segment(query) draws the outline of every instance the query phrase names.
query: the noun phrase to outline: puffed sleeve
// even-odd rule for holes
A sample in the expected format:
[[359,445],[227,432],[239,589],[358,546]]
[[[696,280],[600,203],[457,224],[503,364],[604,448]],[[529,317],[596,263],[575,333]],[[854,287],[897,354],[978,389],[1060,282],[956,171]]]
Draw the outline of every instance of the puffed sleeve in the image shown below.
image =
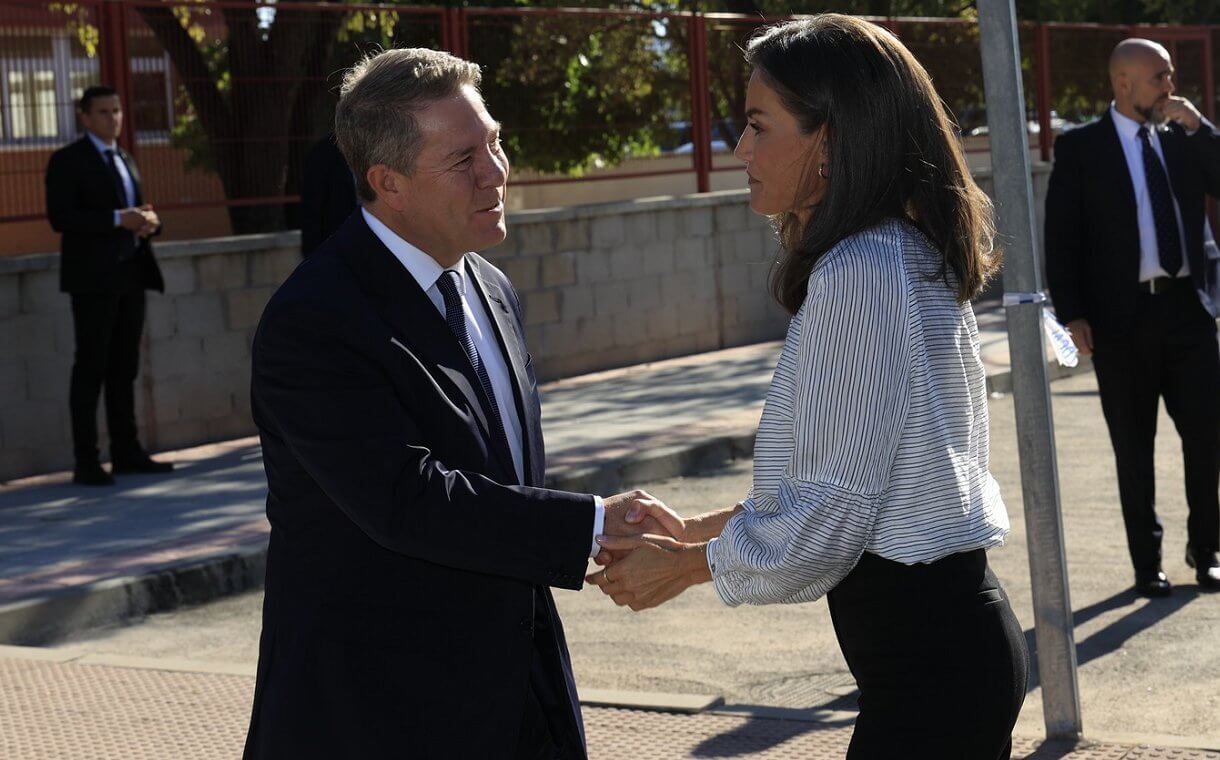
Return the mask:
[[792,417],[793,453],[780,481],[777,498],[752,492],[743,511],[733,517],[707,550],[716,590],[726,605],[792,603],[816,600],[838,584],[857,563],[872,534],[879,505],[884,494],[909,405],[911,352],[911,294],[898,245],[878,237],[861,237],[828,253],[813,270],[805,303],[790,329],[799,331],[795,382],[792,394],[778,394],[767,403],[789,404]]

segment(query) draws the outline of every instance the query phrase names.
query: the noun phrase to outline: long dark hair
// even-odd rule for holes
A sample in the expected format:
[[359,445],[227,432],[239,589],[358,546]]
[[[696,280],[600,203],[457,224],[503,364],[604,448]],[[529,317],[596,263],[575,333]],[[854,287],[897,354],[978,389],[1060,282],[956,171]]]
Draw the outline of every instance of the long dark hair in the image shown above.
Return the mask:
[[[772,291],[782,307],[795,314],[805,299],[809,275],[818,259],[841,239],[890,217],[910,220],[944,256],[939,273],[964,302],[975,296],[998,265],[990,201],[973,181],[951,120],[925,69],[891,33],[866,21],[836,13],[764,28],[749,41],[745,57],[808,134],[827,126],[827,191],[806,224],[792,211],[774,217],[785,252],[773,273]],[[808,160],[799,197],[808,197],[816,160]]]

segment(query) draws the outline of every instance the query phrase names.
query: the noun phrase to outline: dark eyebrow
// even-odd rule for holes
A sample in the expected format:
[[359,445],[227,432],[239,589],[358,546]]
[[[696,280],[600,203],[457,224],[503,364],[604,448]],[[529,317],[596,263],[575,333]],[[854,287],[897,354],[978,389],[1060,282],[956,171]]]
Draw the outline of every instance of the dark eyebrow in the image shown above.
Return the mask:
[[[472,153],[476,149],[475,145],[454,150],[444,157],[443,161],[447,162],[453,159],[463,158]],[[502,129],[502,124],[497,121],[492,123],[492,127],[491,132],[498,137]]]

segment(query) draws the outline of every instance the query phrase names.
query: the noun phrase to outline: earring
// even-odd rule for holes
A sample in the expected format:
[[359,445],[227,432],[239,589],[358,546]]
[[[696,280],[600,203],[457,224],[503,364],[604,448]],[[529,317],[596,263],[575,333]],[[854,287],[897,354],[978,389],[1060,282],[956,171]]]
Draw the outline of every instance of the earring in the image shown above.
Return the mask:
[[818,171],[818,176],[823,179],[829,179],[829,175],[823,172],[827,165],[825,162],[819,164]]

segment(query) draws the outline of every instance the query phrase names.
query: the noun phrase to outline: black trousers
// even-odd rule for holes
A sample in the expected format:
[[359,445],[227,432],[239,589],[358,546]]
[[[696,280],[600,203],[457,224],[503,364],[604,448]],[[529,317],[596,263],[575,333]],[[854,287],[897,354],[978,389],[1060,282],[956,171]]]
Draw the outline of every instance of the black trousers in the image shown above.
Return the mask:
[[848,760],[1007,760],[1011,752],[1011,733],[1025,696],[1030,661],[1023,632],[982,550],[955,554],[933,563],[908,566],[866,552],[853,570],[827,597],[838,641],[860,691],[859,713],[847,755]]
[[1136,328],[1126,335],[1099,335],[1093,359],[1104,413],[1115,454],[1120,498],[1131,558],[1137,572],[1160,569],[1163,530],[1155,511],[1154,444],[1161,397],[1182,441],[1186,498],[1189,510],[1188,541],[1199,554],[1220,550],[1220,350],[1215,322],[1200,303],[1188,278],[1164,293],[1141,295]]
[[76,346],[70,384],[69,398],[75,458],[78,464],[98,461],[97,407],[99,395],[104,387],[107,424],[110,438],[112,456],[122,456],[139,451],[134,404],[134,384],[139,368],[139,348],[145,317],[145,293],[135,288],[123,293],[76,293],[71,296]]

